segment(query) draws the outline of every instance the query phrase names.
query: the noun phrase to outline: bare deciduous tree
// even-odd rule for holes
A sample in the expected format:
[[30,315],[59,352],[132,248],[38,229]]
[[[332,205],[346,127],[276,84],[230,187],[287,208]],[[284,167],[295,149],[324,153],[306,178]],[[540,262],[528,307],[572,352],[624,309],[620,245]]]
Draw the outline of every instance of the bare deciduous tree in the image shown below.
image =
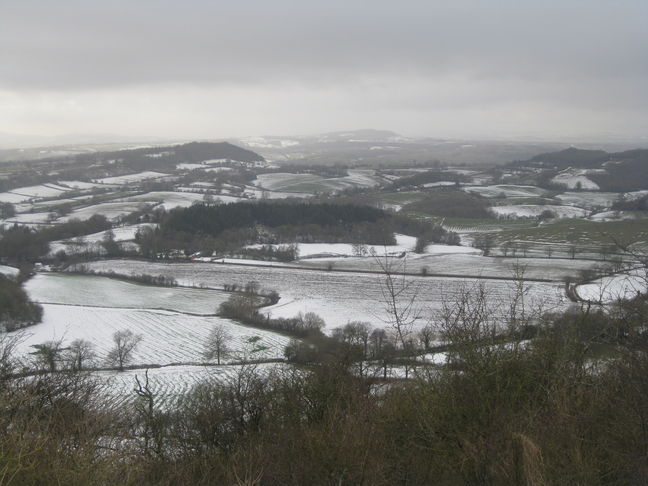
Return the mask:
[[222,364],[220,359],[228,357],[230,353],[229,342],[231,339],[231,335],[221,323],[212,327],[211,329],[204,347],[203,355],[205,359],[209,360],[216,359],[218,365]]
[[82,370],[85,363],[93,359],[96,355],[93,343],[82,339],[77,339],[72,341],[66,351],[65,356],[71,369],[78,370]]
[[[406,259],[398,260],[391,258],[385,253],[385,257],[379,257],[374,254],[374,258],[378,265],[382,274],[381,285],[382,301],[387,318],[382,318],[393,330],[397,339],[397,344],[405,354],[412,346],[411,336],[415,321],[421,317],[422,310],[417,301],[419,288],[414,279],[406,277]],[[406,378],[409,374],[409,366],[406,365],[405,370]]]
[[120,371],[124,371],[124,367],[132,358],[133,353],[141,341],[143,337],[134,333],[130,330],[122,330],[114,332],[113,337],[114,346],[107,356],[107,361],[111,364],[116,365]]

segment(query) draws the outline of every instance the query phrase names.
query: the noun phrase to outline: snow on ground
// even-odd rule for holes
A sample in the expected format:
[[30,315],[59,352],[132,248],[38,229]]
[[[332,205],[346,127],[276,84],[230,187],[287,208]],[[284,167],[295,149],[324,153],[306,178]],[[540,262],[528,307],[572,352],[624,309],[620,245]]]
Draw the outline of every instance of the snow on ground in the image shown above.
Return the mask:
[[568,206],[546,205],[507,205],[503,206],[494,206],[489,209],[499,217],[532,218],[536,218],[544,211],[549,210],[555,213],[560,218],[574,218],[585,217],[587,213],[584,209]]
[[143,228],[152,228],[156,226],[148,223],[142,223],[140,224],[130,225],[114,228],[110,230],[99,232],[81,237],[88,242],[99,242],[103,241],[107,233],[111,231],[114,236],[114,240],[118,242],[129,241],[134,240],[137,232]]
[[624,199],[630,201],[639,199],[647,195],[648,195],[648,190],[639,190],[641,191],[636,191],[625,193],[623,196]]
[[427,188],[443,187],[448,186],[455,186],[456,184],[455,182],[447,181],[441,181],[439,182],[435,182],[423,184],[422,187]]
[[313,197],[314,193],[294,192],[290,192],[274,191],[264,190],[251,186],[246,186],[243,194],[247,197],[253,199],[275,199],[298,198],[309,198]]
[[482,251],[476,248],[471,247],[467,246],[447,245],[437,244],[432,244],[425,247],[424,254],[421,254],[421,256],[425,255],[440,256],[450,255],[454,254],[473,255],[481,255]]
[[544,190],[535,186],[511,185],[492,185],[490,186],[465,186],[461,188],[468,192],[473,192],[488,198],[494,198],[503,195],[508,198],[527,198],[538,197],[544,194]]
[[640,293],[645,293],[648,289],[648,279],[645,271],[637,270],[626,273],[604,277],[593,282],[577,286],[576,289],[577,294],[583,299],[595,302],[607,303],[611,303],[620,299],[629,299],[635,297]]
[[[389,327],[389,320],[385,310],[382,289],[384,277],[380,274],[318,270],[303,270],[285,267],[260,267],[211,263],[181,263],[135,262],[128,260],[110,260],[87,263],[88,268],[105,270],[110,269],[122,274],[143,273],[168,275],[180,281],[220,288],[226,284],[244,285],[250,281],[257,281],[263,289],[278,291],[282,299],[275,306],[264,308],[260,311],[275,317],[293,317],[300,312],[315,312],[325,320],[328,330],[345,325],[350,320],[366,321],[377,327]],[[464,287],[478,285],[479,280],[459,277],[428,277],[408,276],[405,280],[411,282],[410,291],[417,291],[422,317],[416,321],[416,326],[422,326],[438,312],[444,300],[454,300]],[[562,282],[548,283],[530,282],[526,301],[530,306],[545,302],[547,311],[567,308]],[[509,301],[515,285],[511,280],[491,280],[486,283],[494,304]],[[394,271],[399,274],[406,259],[389,259]],[[412,263],[407,262],[407,269],[411,268],[415,272],[419,272],[419,261]],[[450,265],[446,273],[451,273],[453,269]],[[441,261],[446,257],[434,257]],[[460,255],[467,258],[472,255]]]
[[[154,204],[158,207],[163,208],[167,211],[179,207],[184,208],[189,207],[195,203],[202,203],[204,199],[204,194],[200,193],[190,192],[155,191],[144,194],[128,197],[121,200],[125,202],[138,202]],[[240,201],[245,199],[236,197],[217,194],[213,194],[215,202],[227,203]]]
[[86,182],[82,181],[58,181],[60,185],[75,190],[90,190],[95,187],[98,187],[99,185],[95,183]]
[[[347,243],[298,243],[299,259],[336,256],[360,256],[354,249],[355,245]],[[365,257],[372,254],[381,255],[390,255],[399,254],[410,251],[414,248],[417,238],[404,235],[397,235],[397,245],[360,245]],[[256,249],[266,245],[257,244],[247,246],[247,248]],[[269,245],[276,248],[286,245]]]
[[121,217],[142,209],[146,207],[146,203],[135,201],[127,201],[125,202],[108,202],[77,209],[71,213],[57,220],[59,222],[65,222],[74,219],[86,220],[96,214],[104,215],[108,219],[112,221],[119,219]]
[[46,212],[38,212],[34,213],[22,213],[18,214],[13,217],[4,221],[7,223],[32,224],[35,223],[44,223],[48,222],[50,217],[50,213]]
[[353,185],[364,187],[373,187],[380,184],[379,179],[376,177],[375,170],[348,169],[347,171],[349,175],[338,179],[339,181],[343,182],[347,182]]
[[18,276],[20,272],[17,268],[9,266],[4,265],[0,265],[0,274],[10,277],[14,278]]
[[372,187],[380,184],[380,179],[375,175],[375,171],[371,170],[350,169],[347,176],[335,178],[325,178],[321,176],[312,174],[277,173],[263,174],[258,175],[255,184],[260,187],[272,191],[295,192],[317,192],[338,191],[346,188],[355,187]]
[[[407,269],[414,274],[420,274],[425,271],[430,275],[434,274],[455,275],[459,278],[463,276],[474,276],[502,278],[511,278],[514,273],[514,266],[519,265],[525,269],[524,274],[526,278],[562,281],[567,277],[576,278],[581,270],[592,268],[596,262],[575,259],[543,258],[484,257],[479,250],[473,248],[460,246],[439,248],[437,252],[427,252],[423,254],[408,253],[407,258]],[[379,266],[374,259],[366,258],[346,257],[348,258],[337,258],[302,260],[299,265],[325,270],[328,264],[333,264],[334,269],[357,271],[379,271]],[[446,253],[446,248],[451,251],[458,251],[465,250],[466,253]],[[474,253],[467,253],[472,250]]]
[[200,258],[191,259],[194,261],[203,262],[225,263],[229,264],[248,265],[264,266],[268,266],[287,267],[294,266],[289,263],[272,261],[255,260],[253,259],[235,258],[204,257]]
[[156,396],[156,406],[163,408],[169,406],[188,393],[195,386],[201,383],[227,383],[242,374],[255,373],[266,376],[276,373],[280,373],[285,369],[285,365],[281,363],[264,363],[255,365],[231,365],[213,366],[191,365],[169,366],[158,368],[128,370],[121,372],[109,371],[93,372],[92,375],[99,383],[101,394],[112,407],[124,407],[133,402],[136,396],[133,390],[136,384],[136,376],[142,382],[145,378],[145,373],[148,373],[149,385]]
[[255,184],[260,187],[272,191],[295,192],[303,192],[302,186],[313,186],[320,190],[330,189],[323,177],[317,175],[309,174],[277,173],[272,173],[268,174],[258,174]]
[[551,181],[557,184],[560,184],[570,189],[577,189],[575,188],[585,189],[589,191],[596,191],[600,189],[598,184],[587,177],[589,171],[586,169],[574,169],[570,168],[564,170],[554,177]]
[[51,208],[59,206],[67,203],[72,204],[78,203],[80,200],[87,199],[91,197],[89,194],[80,198],[58,198],[54,200],[42,200],[19,204],[15,206],[17,213],[24,213],[36,211],[45,208]]
[[134,240],[138,230],[145,227],[155,227],[151,224],[143,223],[141,224],[118,227],[89,235],[82,236],[66,240],[59,240],[50,243],[50,255],[54,255],[58,252],[62,250],[68,254],[81,253],[88,251],[100,251],[101,247],[101,243],[109,232],[112,231],[115,242],[125,242]]
[[205,165],[198,163],[179,163],[181,164],[176,164],[176,169],[181,170],[190,170],[201,169],[205,168]]
[[31,199],[31,197],[23,195],[16,194],[11,192],[4,192],[0,194],[0,202],[5,203],[17,204],[20,203],[25,202]]
[[608,208],[618,199],[620,195],[619,193],[593,192],[584,192],[566,192],[555,197],[563,203],[588,209],[599,207]]
[[103,184],[124,185],[141,182],[147,180],[153,179],[157,179],[168,176],[168,174],[158,172],[148,171],[138,173],[119,176],[104,178],[93,181],[99,184]]
[[216,173],[221,172],[234,170],[230,167],[208,167],[204,169],[207,172],[211,172]]
[[[216,317],[195,316],[173,311],[159,310],[48,304],[42,304],[44,311],[43,322],[16,332],[21,334],[22,340],[15,351],[26,358],[33,349],[32,345],[54,340],[62,340],[64,345],[76,339],[88,340],[95,346],[98,363],[105,364],[106,355],[113,347],[112,335],[117,331],[128,330],[142,336],[142,340],[134,352],[131,364],[166,364],[203,361],[201,354],[210,331],[214,325],[222,325],[231,336],[232,359],[241,358],[245,355],[260,358],[271,358],[283,356],[283,349],[290,339],[277,334],[236,324],[232,321]],[[259,338],[256,344],[249,341]]]
[[590,216],[589,220],[590,219],[594,221],[615,221],[627,219],[633,219],[636,217],[631,212],[619,211],[605,211]]
[[9,192],[32,198],[54,198],[60,196],[69,189],[52,183],[50,183],[33,186],[13,189]]
[[[355,245],[348,243],[298,243],[299,255],[299,259],[325,257],[368,256],[374,255],[397,255],[414,250],[417,238],[405,235],[395,235],[397,243],[396,245]],[[266,246],[271,246],[275,249],[286,245],[277,244],[273,245],[268,245],[256,244],[254,245],[248,245],[247,248],[256,249]],[[360,249],[362,253],[357,253]]]
[[52,273],[41,273],[25,282],[25,288],[32,300],[44,303],[91,306],[98,305],[105,307],[161,309],[197,314],[214,314],[218,306],[228,298],[229,294],[218,290],[185,288],[181,287],[159,287],[124,281],[101,276]]
[[28,201],[32,199],[45,198],[58,198],[70,189],[54,184],[41,184],[43,185],[32,186],[13,189],[10,191],[0,193],[0,202],[6,202],[16,204]]

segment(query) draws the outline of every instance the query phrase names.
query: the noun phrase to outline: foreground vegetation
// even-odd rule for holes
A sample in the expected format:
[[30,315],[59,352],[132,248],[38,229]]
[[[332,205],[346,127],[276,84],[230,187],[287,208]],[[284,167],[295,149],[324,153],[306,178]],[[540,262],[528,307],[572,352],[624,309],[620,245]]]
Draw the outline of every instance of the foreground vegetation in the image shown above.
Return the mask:
[[0,464],[4,484],[162,484],[365,484],[369,485],[418,484],[643,484],[648,478],[648,434],[645,421],[648,411],[648,348],[645,297],[603,313],[586,309],[544,319],[532,341],[496,339],[493,327],[479,317],[478,307],[441,323],[440,328],[450,347],[447,365],[420,367],[414,379],[388,383],[357,371],[357,348],[362,344],[347,340],[345,345],[330,347],[307,367],[286,368],[272,373],[258,371],[254,365],[244,366],[231,379],[204,382],[170,408],[160,408],[143,372],[134,386],[137,397],[134,409],[113,410],[103,404],[91,376],[71,371],[21,377],[11,352],[14,342],[5,336],[2,341],[0,403],[3,410],[0,423]]

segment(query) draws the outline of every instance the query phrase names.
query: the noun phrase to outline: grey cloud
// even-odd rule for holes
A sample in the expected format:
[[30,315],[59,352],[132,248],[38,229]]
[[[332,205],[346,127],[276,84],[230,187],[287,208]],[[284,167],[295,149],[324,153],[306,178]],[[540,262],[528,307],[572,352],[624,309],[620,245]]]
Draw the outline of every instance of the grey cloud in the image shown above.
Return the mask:
[[0,0],[0,130],[34,132],[82,130],[87,126],[111,132],[192,133],[233,130],[242,135],[283,129],[290,131],[378,126],[406,132],[477,135],[486,131],[506,133],[561,133],[611,130],[643,135],[648,129],[648,28],[648,3],[644,0],[326,0],[185,0]]
[[462,1],[438,2],[329,1],[318,3],[306,1],[263,1],[222,2],[194,1],[33,2],[29,0],[2,7],[0,19],[0,87],[66,90],[166,82],[259,84],[288,81],[328,84],[352,80],[359,76],[376,76],[397,73],[427,76],[466,71],[485,77],[522,79],[557,78],[565,81],[593,76],[646,75],[648,68],[646,56],[648,7],[642,2],[571,1],[563,2]]

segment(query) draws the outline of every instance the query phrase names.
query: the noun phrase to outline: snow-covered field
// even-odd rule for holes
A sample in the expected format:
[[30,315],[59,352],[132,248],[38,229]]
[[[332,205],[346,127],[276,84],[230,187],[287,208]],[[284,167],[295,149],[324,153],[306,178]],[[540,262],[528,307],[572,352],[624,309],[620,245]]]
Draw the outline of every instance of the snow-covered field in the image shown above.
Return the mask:
[[118,242],[129,241],[134,240],[137,232],[143,228],[152,228],[156,225],[146,223],[131,225],[113,228],[110,230],[100,232],[80,237],[85,241],[91,243],[98,243],[105,239],[107,233],[112,232],[114,236],[114,240]]
[[168,174],[158,172],[148,171],[138,173],[99,179],[93,182],[98,184],[109,185],[124,185],[141,182],[146,180],[157,179],[168,176]]
[[97,353],[97,365],[105,364],[106,355],[113,346],[112,336],[116,331],[129,330],[142,336],[142,341],[135,351],[131,365],[203,362],[201,353],[210,331],[214,325],[223,325],[231,336],[230,346],[233,360],[246,356],[256,358],[273,358],[281,356],[289,338],[274,333],[239,325],[230,320],[213,316],[214,309],[228,297],[225,292],[203,289],[167,288],[142,285],[101,277],[52,274],[39,274],[26,284],[26,289],[32,299],[42,303],[44,310],[43,322],[20,331],[21,341],[17,351],[25,357],[34,349],[30,346],[44,342],[61,340],[64,345],[76,339],[84,339],[93,343]]
[[488,198],[494,198],[502,195],[508,198],[529,198],[542,196],[546,191],[535,186],[509,185],[493,185],[489,186],[463,186],[462,189],[468,192],[473,192]]
[[604,277],[593,282],[586,284],[577,286],[576,291],[579,296],[583,299],[603,303],[611,303],[621,299],[628,299],[636,297],[638,294],[648,292],[648,276],[645,271],[637,270],[630,272]]
[[[42,323],[20,331],[22,338],[16,352],[26,358],[32,350],[32,345],[61,340],[65,345],[76,339],[85,339],[95,346],[98,364],[105,364],[106,355],[113,346],[112,336],[116,331],[129,330],[143,338],[134,353],[131,364],[135,365],[203,362],[201,354],[213,325],[223,325],[231,337],[230,346],[232,350],[231,360],[241,359],[246,356],[258,358],[281,357],[288,338],[277,334],[236,324],[232,321],[211,316],[196,316],[178,312],[162,310],[80,306],[73,305],[43,304],[44,314]],[[258,337],[257,343],[250,342]]]
[[[168,210],[178,207],[186,208],[194,204],[203,202],[204,195],[200,193],[188,192],[157,191],[121,199],[125,202],[139,202],[143,203],[154,204],[161,208]],[[214,199],[224,203],[236,202],[244,199],[230,196],[214,194]]]
[[[592,261],[575,259],[545,258],[484,257],[480,255],[482,251],[469,247],[450,247],[440,244],[438,249],[431,250],[428,246],[426,254],[407,254],[407,265],[410,272],[414,274],[419,274],[425,271],[429,274],[435,274],[477,276],[488,278],[511,278],[516,264],[525,268],[524,277],[531,279],[541,279],[561,281],[568,277],[576,278],[581,270],[588,269],[594,265]],[[335,269],[361,271],[379,271],[379,266],[373,258],[346,257],[337,259],[333,258],[311,259],[300,261],[299,265],[326,270],[328,264],[332,264]],[[465,250],[465,253],[447,251],[452,249]]]
[[544,211],[548,210],[553,212],[560,218],[578,218],[586,216],[587,212],[583,209],[571,206],[543,205],[505,205],[501,206],[494,206],[489,209],[499,217],[532,218],[536,218]]
[[3,221],[7,223],[29,224],[40,223],[44,223],[48,222],[50,217],[50,213],[44,212],[37,212],[33,213],[23,213],[17,214],[13,217]]
[[[238,376],[253,373],[268,376],[273,373],[280,373],[285,369],[285,365],[278,363],[266,363],[255,365],[234,365],[211,366],[189,365],[169,366],[148,369],[149,386],[156,396],[156,407],[165,408],[184,396],[195,386],[201,383],[228,383]],[[93,373],[93,377],[97,380],[103,396],[111,407],[123,407],[134,401],[136,396],[133,390],[136,384],[136,377],[144,384],[146,370],[138,369],[121,372],[105,371]]]
[[[134,262],[126,260],[89,262],[88,267],[104,271],[110,269],[122,274],[145,273],[171,276],[179,281],[219,288],[226,284],[234,283],[243,285],[250,281],[256,281],[265,289],[278,291],[281,297],[279,303],[261,311],[275,317],[292,317],[301,312],[315,312],[325,319],[328,329],[342,326],[351,320],[367,321],[377,327],[388,327],[388,317],[384,308],[382,289],[383,275],[351,272],[331,272],[315,270],[302,270],[285,267],[258,267],[212,263],[182,263]],[[444,300],[452,301],[464,287],[479,284],[478,279],[421,277],[412,276],[405,279],[412,282],[409,291],[417,290],[421,316],[416,325],[424,325],[440,308]],[[547,308],[564,309],[568,304],[565,299],[562,283],[542,283],[534,282],[529,284],[527,303],[534,306],[544,302]],[[513,292],[513,282],[504,280],[492,280],[485,283],[492,295],[491,303],[506,302]]]
[[94,187],[98,187],[98,184],[89,182],[79,181],[59,181],[59,185],[75,190],[90,190],[94,188]]
[[17,204],[20,203],[25,202],[31,199],[31,197],[23,195],[16,194],[11,192],[4,192],[0,194],[0,202],[5,203]]
[[20,272],[18,268],[13,267],[5,265],[0,265],[0,274],[10,277],[14,278],[18,276]]
[[131,201],[127,201],[125,202],[108,202],[76,209],[68,215],[58,219],[59,222],[64,222],[73,219],[87,220],[94,215],[97,214],[105,216],[108,220],[115,221],[121,217],[142,209],[147,206],[145,202]]
[[128,241],[133,241],[138,230],[146,227],[153,228],[152,224],[143,223],[127,226],[121,226],[110,230],[70,239],[54,241],[50,243],[50,255],[55,255],[61,250],[68,254],[81,253],[90,251],[102,253],[102,249],[101,242],[105,239],[107,234],[112,231],[115,241],[120,243]]
[[552,182],[563,185],[570,189],[574,189],[578,188],[586,190],[597,190],[601,188],[596,183],[586,176],[590,172],[586,169],[571,169],[571,168],[562,171],[553,178],[552,177]]
[[333,178],[325,178],[321,176],[312,174],[277,173],[261,174],[257,176],[256,185],[265,189],[272,191],[295,192],[317,192],[336,191],[352,187],[372,187],[377,185],[381,182],[373,170],[348,170],[348,176]]
[[562,203],[588,209],[599,207],[608,208],[621,196],[617,193],[595,192],[587,192],[566,192],[556,196]]
[[64,194],[65,192],[71,189],[64,187],[52,183],[40,185],[18,188],[0,194],[0,202],[6,202],[15,204],[25,202],[32,199],[51,198],[57,198]]
[[590,216],[589,219],[596,221],[615,221],[627,219],[634,219],[635,215],[631,212],[621,211],[602,211],[604,212],[597,213]]
[[31,298],[37,302],[73,305],[112,307],[140,309],[161,309],[194,314],[214,314],[218,306],[228,298],[228,294],[218,290],[152,286],[118,280],[100,276],[51,273],[43,273],[35,276],[26,282],[25,287]]
[[[301,243],[297,244],[299,257],[301,259],[307,258],[328,257],[362,256],[381,255],[397,255],[414,250],[417,238],[405,235],[396,235],[397,244],[384,246],[382,245],[363,245],[359,247],[346,243]],[[246,248],[259,248],[265,245],[256,244],[250,245]],[[277,248],[286,245],[268,245]],[[357,254],[360,250],[363,254]]]

